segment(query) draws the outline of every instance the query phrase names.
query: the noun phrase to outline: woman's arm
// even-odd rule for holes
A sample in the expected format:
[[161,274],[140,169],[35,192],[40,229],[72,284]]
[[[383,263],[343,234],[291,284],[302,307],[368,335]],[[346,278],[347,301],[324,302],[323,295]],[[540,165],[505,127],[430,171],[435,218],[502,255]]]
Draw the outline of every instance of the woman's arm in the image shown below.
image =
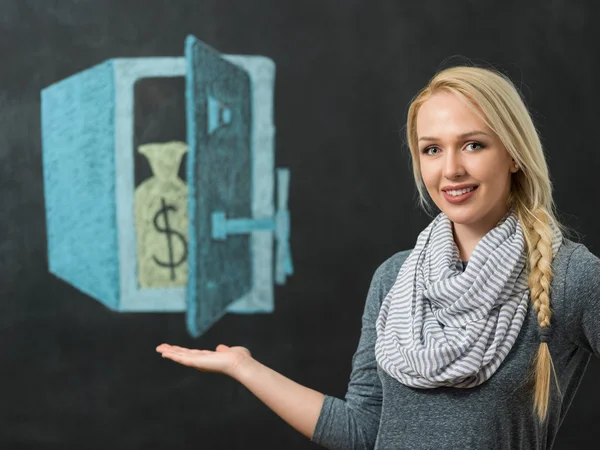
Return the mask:
[[311,439],[324,401],[324,394],[299,384],[253,359],[249,359],[241,365],[233,377],[241,383],[280,417],[299,432]]
[[285,421],[308,438],[312,437],[323,403],[324,398],[323,394],[299,384],[271,369],[252,358],[249,350],[243,347],[229,347],[225,345],[218,345],[215,351],[195,350],[166,344],[162,344],[156,348],[166,358],[201,371],[216,372],[225,374],[230,376],[242,384]]

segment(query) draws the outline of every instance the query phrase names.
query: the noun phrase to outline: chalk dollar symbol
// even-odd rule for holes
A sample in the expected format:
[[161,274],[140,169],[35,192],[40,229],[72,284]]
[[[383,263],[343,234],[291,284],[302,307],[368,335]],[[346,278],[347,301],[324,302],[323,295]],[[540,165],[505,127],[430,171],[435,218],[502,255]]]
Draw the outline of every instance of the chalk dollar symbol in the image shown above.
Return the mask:
[[[185,236],[170,227],[169,220],[169,211],[177,212],[177,208],[174,206],[166,203],[164,198],[161,198],[162,206],[155,215],[153,221],[156,230],[161,233],[164,233],[167,241],[168,255],[168,262],[164,262],[158,259],[156,255],[152,255],[154,261],[160,266],[165,267],[170,269],[170,278],[173,282],[176,277],[175,268],[182,264],[187,258],[187,244]],[[174,260],[173,236],[177,237],[181,243],[182,250],[181,255],[177,261]],[[159,223],[159,218],[162,217],[162,227]]]

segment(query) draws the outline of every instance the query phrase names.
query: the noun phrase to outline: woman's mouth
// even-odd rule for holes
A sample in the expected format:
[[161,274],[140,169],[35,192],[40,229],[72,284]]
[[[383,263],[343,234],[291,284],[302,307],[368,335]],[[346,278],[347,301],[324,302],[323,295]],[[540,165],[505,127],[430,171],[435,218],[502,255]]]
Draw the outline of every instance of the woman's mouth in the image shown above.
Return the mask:
[[442,191],[445,199],[449,202],[455,204],[461,203],[467,200],[473,196],[478,187],[479,186],[474,186],[458,190],[454,190]]

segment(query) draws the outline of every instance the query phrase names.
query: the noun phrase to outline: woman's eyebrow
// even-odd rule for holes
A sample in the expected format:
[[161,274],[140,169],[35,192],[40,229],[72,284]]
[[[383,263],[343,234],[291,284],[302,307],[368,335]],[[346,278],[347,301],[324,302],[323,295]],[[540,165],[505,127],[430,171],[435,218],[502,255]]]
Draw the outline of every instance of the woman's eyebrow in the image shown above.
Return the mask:
[[[472,136],[479,135],[484,135],[489,137],[489,134],[483,131],[476,130],[470,132],[464,133],[459,136],[459,138],[464,139]],[[438,140],[437,138],[433,137],[424,136],[418,139],[420,142],[421,140],[428,141],[434,141]]]

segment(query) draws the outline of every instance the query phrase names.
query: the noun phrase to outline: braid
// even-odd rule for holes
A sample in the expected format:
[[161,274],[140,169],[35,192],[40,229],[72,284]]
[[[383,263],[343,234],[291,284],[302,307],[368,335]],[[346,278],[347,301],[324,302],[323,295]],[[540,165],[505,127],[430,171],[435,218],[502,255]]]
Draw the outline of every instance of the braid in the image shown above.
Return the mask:
[[[524,232],[528,234],[527,238],[528,244],[528,262],[530,270],[528,281],[531,301],[538,316],[539,327],[546,332],[550,330],[552,312],[550,308],[550,289],[552,278],[552,249],[551,230],[549,224],[549,216],[543,209],[539,208],[533,212],[534,219],[524,228]],[[539,350],[535,359],[535,390],[534,407],[541,423],[546,419],[549,402],[551,367],[553,371],[557,388],[561,396],[556,374],[547,342],[543,340],[540,344]]]
[[533,223],[531,229],[532,245],[529,254],[529,267],[531,268],[528,282],[530,290],[531,300],[538,315],[538,321],[541,328],[545,328],[550,326],[551,313],[550,306],[550,285],[552,278],[551,264],[552,256],[552,250],[549,229],[546,216],[538,212],[535,216],[539,219]]

